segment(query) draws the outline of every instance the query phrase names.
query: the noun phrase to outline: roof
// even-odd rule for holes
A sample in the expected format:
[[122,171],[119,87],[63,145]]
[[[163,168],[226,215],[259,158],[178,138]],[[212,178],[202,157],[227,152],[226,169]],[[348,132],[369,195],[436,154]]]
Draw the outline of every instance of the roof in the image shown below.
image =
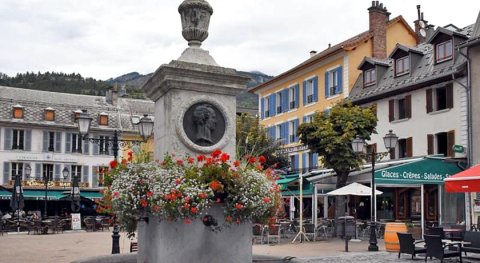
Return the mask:
[[393,58],[392,57],[398,50],[402,50],[406,52],[411,52],[416,53],[422,55],[423,55],[423,51],[421,49],[414,47],[409,47],[405,45],[398,43],[397,43],[395,48],[394,49],[391,53],[389,57],[389,58]]
[[[152,114],[154,110],[154,102],[147,100],[141,100],[125,98],[118,98],[117,106],[107,103],[106,97],[43,91],[11,87],[0,86],[0,122],[8,123],[12,123],[12,107],[15,105],[21,105],[24,110],[24,118],[18,122],[27,125],[35,125],[67,128],[68,127],[75,128],[77,124],[74,121],[74,113],[82,109],[87,109],[89,114],[93,119],[92,124],[92,128],[101,129],[118,129],[122,131],[136,132],[130,120],[131,115],[136,114]],[[48,122],[43,119],[44,109],[55,109],[55,122]],[[109,119],[108,126],[99,126],[97,116],[102,113],[109,114]]]
[[379,65],[387,67],[390,66],[390,60],[386,59],[380,59],[368,57],[364,57],[364,58],[360,64],[359,63],[358,69],[364,68],[362,67],[367,63],[373,65]]
[[[299,71],[311,65],[316,63],[333,54],[338,52],[351,50],[358,46],[362,43],[372,38],[373,34],[369,31],[365,31],[346,40],[330,47],[320,52],[298,65],[275,77],[270,80],[250,89],[249,92],[254,92],[267,86],[275,82]],[[415,35],[415,33],[401,15],[392,19],[387,22],[387,27],[399,22],[405,25],[408,31],[413,35]]]
[[[358,104],[364,103],[395,94],[402,93],[414,89],[453,79],[451,74],[463,74],[462,70],[466,60],[463,56],[455,56],[453,62],[446,62],[435,65],[434,58],[433,45],[426,43],[422,43],[413,48],[407,47],[410,50],[415,50],[416,53],[423,54],[416,65],[410,70],[410,74],[399,77],[394,77],[394,67],[390,66],[380,78],[375,85],[363,88],[363,75],[361,74],[354,85],[348,99]],[[458,32],[468,32],[473,26],[469,25]]]

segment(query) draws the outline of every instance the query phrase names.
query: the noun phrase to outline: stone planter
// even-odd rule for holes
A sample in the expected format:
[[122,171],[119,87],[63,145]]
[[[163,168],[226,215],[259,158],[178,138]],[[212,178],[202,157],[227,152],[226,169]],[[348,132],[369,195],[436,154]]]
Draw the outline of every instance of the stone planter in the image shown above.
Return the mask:
[[[149,217],[148,223],[143,221],[138,224],[138,252],[137,263],[158,263],[162,262],[175,263],[193,262],[200,263],[222,263],[226,262],[233,263],[239,263],[252,262],[251,224],[247,223],[236,225],[223,229],[219,232],[214,232],[204,225],[201,219],[193,220],[191,224],[186,224],[182,221],[169,222],[165,221],[161,221],[156,217]],[[216,205],[210,209],[209,214],[215,218],[220,226],[224,224],[223,207],[220,205]]]

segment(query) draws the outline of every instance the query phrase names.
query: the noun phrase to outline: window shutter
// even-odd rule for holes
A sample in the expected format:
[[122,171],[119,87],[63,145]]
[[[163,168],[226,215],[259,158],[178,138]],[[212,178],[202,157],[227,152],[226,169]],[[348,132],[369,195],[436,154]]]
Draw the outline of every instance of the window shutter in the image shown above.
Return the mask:
[[99,166],[92,166],[92,187],[98,187],[98,174]]
[[289,122],[286,122],[282,124],[282,127],[284,131],[283,134],[284,132],[284,137],[283,137],[285,144],[289,144]]
[[427,154],[430,155],[434,154],[434,135],[432,134],[428,134],[427,137]]
[[303,118],[303,123],[307,123],[307,117],[305,115]]
[[43,147],[42,151],[44,152],[48,152],[48,148],[49,136],[49,132],[45,131],[43,131]]
[[90,143],[89,140],[83,140],[83,153],[84,155],[88,155],[90,154],[89,151],[89,147]]
[[89,181],[89,167],[88,165],[84,165],[82,168],[82,174],[83,174],[82,178],[82,182],[88,183]]
[[405,102],[406,106],[405,112],[406,118],[411,118],[412,116],[412,110],[411,99],[411,95],[407,95],[405,98]]
[[307,93],[306,89],[307,83],[306,81],[303,81],[303,105],[306,105],[307,103]]
[[392,148],[391,150],[390,148],[390,159],[396,159],[396,148]]
[[31,151],[32,135],[32,130],[25,130],[25,138],[24,136],[25,140],[24,144],[25,146],[25,151]]
[[294,100],[295,108],[298,108],[299,106],[299,85],[297,85],[299,84],[295,85],[294,90],[295,95]]
[[454,98],[453,89],[453,85],[449,84],[446,88],[446,107],[449,108],[453,108],[454,106]]
[[289,111],[289,88],[282,90],[282,108],[282,112],[286,112]]
[[[92,143],[93,149],[92,148],[92,153],[93,155],[97,155],[101,154],[99,152],[99,147],[98,143]],[[98,136],[95,136],[93,137],[98,139]]]
[[10,162],[4,162],[3,165],[3,184],[7,184],[9,182],[10,178]]
[[313,153],[313,161],[312,168],[318,168],[318,153]]
[[35,166],[35,178],[38,180],[40,180],[42,176],[41,173],[42,167],[41,163],[36,163]]
[[71,145],[72,138],[72,134],[70,133],[66,133],[66,138],[65,149],[65,153],[70,153],[72,148]]
[[[113,136],[108,136],[104,137],[106,138],[105,142],[108,146],[108,151],[107,155],[113,155]],[[116,149],[120,150],[119,151],[121,150],[120,147]],[[118,155],[118,152],[117,153]]]
[[272,139],[274,139],[275,141],[276,137],[276,129],[277,131],[276,126],[272,126],[271,129]]
[[295,119],[293,123],[294,123],[293,131],[294,133],[294,142],[298,142],[298,138],[299,140],[297,132],[299,124],[299,120],[297,119]]
[[62,132],[56,132],[55,135],[55,152],[61,153],[62,136]]
[[12,148],[12,129],[8,128],[5,129],[4,150],[11,150]]
[[60,180],[61,176],[61,165],[59,164],[55,164],[54,167],[54,177],[56,180]]
[[293,169],[296,170],[299,168],[299,155],[297,154],[295,154],[294,157]]
[[338,84],[336,88],[336,94],[338,94],[342,93],[343,89],[342,78],[342,67],[340,67],[336,69],[337,73],[337,84]]
[[329,93],[329,78],[328,80],[329,73],[327,72],[325,72],[325,80],[324,78],[325,86],[325,98],[328,98],[330,96]]
[[410,137],[406,139],[406,157],[412,157],[413,155],[413,141],[412,137]]
[[307,171],[308,167],[307,166],[307,153],[302,153],[302,171]]
[[314,102],[318,102],[318,78],[317,76],[313,78],[313,100]]
[[394,108],[395,104],[395,101],[393,100],[389,100],[389,122],[391,122],[395,120],[394,112],[395,112]]
[[434,90],[430,89],[427,89],[426,92],[426,109],[427,113],[429,113],[433,111],[432,96],[432,91]]
[[453,148],[455,144],[455,130],[452,130],[447,133],[447,154],[449,157],[453,157],[454,156],[454,152]]
[[275,116],[276,110],[276,96],[275,94],[271,94],[269,100],[269,116],[267,117]]
[[260,113],[261,119],[264,119],[265,117],[265,100],[266,99],[262,98],[261,99]]

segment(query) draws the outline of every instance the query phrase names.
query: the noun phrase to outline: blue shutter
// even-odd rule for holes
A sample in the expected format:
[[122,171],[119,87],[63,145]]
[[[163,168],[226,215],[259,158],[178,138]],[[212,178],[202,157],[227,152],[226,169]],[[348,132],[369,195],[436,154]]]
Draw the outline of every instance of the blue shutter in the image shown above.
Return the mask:
[[303,123],[307,123],[307,116],[304,116],[303,119]]
[[271,129],[272,137],[274,139],[276,139],[276,129],[277,131],[276,126],[273,126],[271,127],[272,131]]
[[265,117],[265,99],[263,98],[261,98],[261,102],[260,111],[261,111],[260,113],[261,119],[264,119]]
[[289,111],[289,89],[285,89],[281,91],[282,105],[282,112],[286,112]]
[[307,153],[302,153],[302,169],[303,171],[307,171],[308,167],[307,166]]
[[293,123],[294,125],[293,129],[294,133],[294,142],[298,142],[299,139],[298,136],[297,132],[299,124],[299,120],[297,119],[295,119]]
[[329,75],[328,71],[326,72],[325,73],[325,98],[328,98],[329,96],[329,81],[328,77]]
[[11,150],[12,148],[12,129],[8,128],[5,129],[4,150]]
[[72,140],[72,134],[70,133],[66,133],[66,138],[65,149],[65,153],[70,153],[72,148],[71,146]]
[[36,163],[35,166],[35,178],[38,180],[40,180],[42,176],[41,175],[41,171],[42,167],[41,163]]
[[294,160],[293,167],[295,170],[299,168],[299,155],[297,154],[294,155]]
[[54,177],[56,180],[60,180],[61,176],[61,171],[60,173],[61,168],[60,164],[55,164],[54,167]]
[[306,105],[307,103],[307,94],[306,90],[307,82],[305,81],[303,81],[303,105]]
[[281,130],[283,130],[283,138],[282,138],[285,144],[286,144],[290,143],[288,141],[288,122],[284,122],[286,123],[281,124]]
[[338,83],[336,90],[336,94],[338,94],[342,93],[343,88],[342,83],[342,67],[340,67],[336,69],[337,73],[337,85]]
[[98,174],[99,166],[92,166],[92,187],[98,187]]
[[3,168],[3,184],[7,184],[10,179],[10,163],[8,162],[4,162],[3,165],[4,165]]
[[318,102],[318,78],[317,76],[313,78],[313,100],[314,102]]
[[25,134],[26,132],[24,139],[25,151],[31,151],[32,137],[32,130],[25,130]]
[[316,168],[318,168],[318,153],[313,153],[313,162],[312,166]]
[[299,106],[299,86],[298,84],[294,86],[294,91],[295,95],[294,96],[294,100],[295,108],[298,108]]
[[90,181],[88,179],[89,173],[88,169],[89,167],[88,165],[84,165],[82,168],[82,172],[83,174],[82,178],[82,182],[86,182]]
[[57,152],[61,153],[62,134],[62,132],[56,132],[55,135],[55,152]]
[[49,132],[45,131],[43,133],[43,147],[42,151],[44,152],[48,152],[49,135]]
[[275,94],[271,94],[269,97],[269,115],[268,117],[276,116],[275,115],[276,110],[275,105]]

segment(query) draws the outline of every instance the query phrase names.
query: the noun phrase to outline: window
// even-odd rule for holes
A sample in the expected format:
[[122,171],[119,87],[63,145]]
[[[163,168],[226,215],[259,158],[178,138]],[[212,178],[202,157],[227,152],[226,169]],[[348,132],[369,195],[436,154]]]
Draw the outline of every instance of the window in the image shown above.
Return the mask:
[[42,177],[44,181],[46,180],[51,181],[53,178],[53,172],[54,168],[53,164],[43,164],[42,175]]
[[15,176],[18,175],[22,175],[23,177],[23,163],[11,163],[11,179],[9,180],[15,180]]
[[364,73],[364,85],[365,87],[373,85],[376,83],[376,71],[374,67],[373,69],[365,70]]
[[311,79],[306,81],[306,103],[309,104],[314,102],[314,86],[313,79]]
[[72,141],[71,148],[71,152],[74,153],[82,153],[82,138],[80,134],[71,134]]
[[397,143],[398,153],[398,158],[403,158],[407,157],[407,143],[406,139],[399,139]]
[[278,114],[282,113],[282,93],[280,92],[276,94],[276,113]]
[[312,115],[304,116],[304,123],[312,123],[314,120],[314,114],[310,114]]
[[296,132],[296,122],[294,121],[290,121],[288,125],[289,132],[288,130],[289,142],[291,143],[296,142],[295,134]]
[[400,76],[409,73],[410,67],[409,60],[409,56],[404,56],[406,57],[402,57],[395,60],[395,76]]
[[264,99],[264,113],[265,111],[264,115],[266,118],[270,117],[270,109],[269,111],[270,107],[271,103],[270,104],[271,97],[269,96],[265,98]]
[[79,117],[81,116],[79,115],[83,112],[81,110],[77,110],[73,112],[73,116],[74,122],[77,122]]
[[107,136],[99,136],[99,154],[108,155],[109,155],[109,137]]
[[24,110],[23,106],[19,105],[15,105],[14,107],[13,105],[12,116],[15,119],[23,119],[24,117]]
[[391,100],[389,100],[389,121],[392,122],[392,121],[406,119],[411,118],[411,95],[408,95],[402,98]]
[[298,107],[298,85],[296,85],[294,86],[289,88],[289,107],[290,109],[294,109]]
[[54,145],[55,147],[55,133],[53,132],[47,132],[47,137],[48,135],[47,141],[48,139],[48,144],[47,144],[48,146],[47,151],[53,151],[55,150]]
[[455,132],[456,131],[452,130],[447,132],[442,132],[435,134],[431,134],[427,135],[427,144],[428,154],[443,154],[444,156],[453,157],[454,155],[453,147],[455,144]]
[[12,149],[15,149],[24,150],[24,130],[18,130],[14,129],[13,131],[12,129]]
[[78,165],[72,165],[71,168],[71,178],[76,177],[80,179],[82,175],[82,166]]
[[106,126],[108,126],[108,115],[105,113],[100,113],[99,118],[99,125]]
[[338,72],[336,71],[330,71],[328,75],[329,75],[328,84],[329,82],[329,92],[330,96],[337,95],[340,93],[340,89],[338,89]]
[[55,121],[55,110],[51,108],[48,108],[44,110],[44,120],[47,121]]
[[281,136],[281,125],[276,125],[275,128],[275,140],[279,140],[282,139]]
[[426,92],[427,113],[453,108],[453,87],[452,83],[442,87],[431,89],[427,89]]
[[446,41],[435,45],[435,59],[436,63],[439,63],[452,59],[453,55],[453,43],[451,39]]

